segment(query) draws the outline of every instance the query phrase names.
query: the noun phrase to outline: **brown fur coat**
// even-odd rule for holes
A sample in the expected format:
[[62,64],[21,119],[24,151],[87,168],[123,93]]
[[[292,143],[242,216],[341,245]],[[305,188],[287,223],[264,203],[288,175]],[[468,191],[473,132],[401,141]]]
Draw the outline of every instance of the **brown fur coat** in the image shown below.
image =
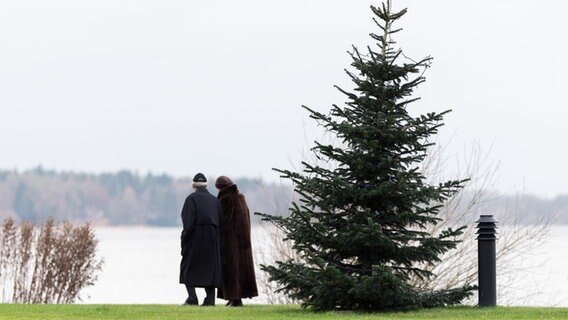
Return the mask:
[[218,291],[218,297],[228,300],[233,300],[258,296],[250,236],[250,217],[249,210],[244,195],[239,192],[236,185],[232,185],[221,190],[218,195],[223,211],[220,227],[221,249],[222,281],[222,286]]

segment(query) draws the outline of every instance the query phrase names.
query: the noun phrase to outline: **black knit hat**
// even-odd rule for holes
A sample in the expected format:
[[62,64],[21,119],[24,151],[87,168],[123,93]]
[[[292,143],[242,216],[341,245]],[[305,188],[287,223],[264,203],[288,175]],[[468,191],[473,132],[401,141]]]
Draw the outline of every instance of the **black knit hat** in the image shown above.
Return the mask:
[[193,181],[194,182],[207,182],[206,176],[201,173],[198,173],[194,176]]

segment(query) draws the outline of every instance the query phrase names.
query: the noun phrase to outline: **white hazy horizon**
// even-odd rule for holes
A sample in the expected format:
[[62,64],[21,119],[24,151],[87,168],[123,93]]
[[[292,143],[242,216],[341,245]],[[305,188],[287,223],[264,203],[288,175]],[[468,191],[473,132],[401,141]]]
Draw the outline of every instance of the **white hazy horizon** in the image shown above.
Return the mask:
[[[297,165],[322,131],[299,106],[305,105],[322,112],[346,100],[332,86],[352,87],[343,70],[350,65],[347,49],[374,44],[368,34],[379,30],[372,22],[369,4],[380,5],[380,1],[292,0],[281,3],[257,0],[230,1],[70,0],[0,1],[0,170],[25,170],[40,166],[51,170],[95,173],[128,170],[189,177],[199,171],[211,176],[222,175],[279,180],[272,168],[291,168]],[[477,145],[486,155],[486,165],[499,165],[493,188],[504,193],[521,192],[549,197],[568,192],[564,184],[568,177],[565,167],[564,122],[568,115],[565,101],[568,46],[561,37],[568,28],[568,3],[560,0],[527,1],[519,0],[460,2],[445,0],[393,0],[395,9],[408,8],[408,14],[397,24],[404,29],[395,39],[407,55],[415,60],[430,55],[435,61],[426,74],[427,81],[414,93],[423,99],[409,107],[413,114],[453,109],[436,139],[444,148],[449,175],[471,154],[471,145]]]

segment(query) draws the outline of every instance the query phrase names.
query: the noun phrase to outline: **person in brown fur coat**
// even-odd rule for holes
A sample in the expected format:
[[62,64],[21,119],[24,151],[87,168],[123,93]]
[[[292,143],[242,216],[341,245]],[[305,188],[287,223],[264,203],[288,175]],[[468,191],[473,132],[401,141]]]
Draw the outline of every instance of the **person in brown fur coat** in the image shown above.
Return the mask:
[[227,306],[237,307],[242,305],[242,299],[258,296],[252,251],[250,233],[251,228],[249,210],[244,195],[240,193],[236,185],[227,176],[221,176],[217,178],[215,185],[219,191],[217,196],[221,203],[223,210],[222,220],[220,224],[221,252],[222,278],[222,285],[218,292],[218,298],[228,300]]

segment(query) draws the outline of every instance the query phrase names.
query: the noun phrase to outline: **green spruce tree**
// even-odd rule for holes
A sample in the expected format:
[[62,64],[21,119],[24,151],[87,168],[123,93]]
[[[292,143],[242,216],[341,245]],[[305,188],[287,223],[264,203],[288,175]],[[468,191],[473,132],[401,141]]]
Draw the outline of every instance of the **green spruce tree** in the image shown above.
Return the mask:
[[312,150],[325,166],[303,162],[303,172],[274,169],[292,181],[301,200],[292,204],[289,216],[285,217],[259,213],[265,221],[270,221],[285,232],[287,241],[291,241],[301,261],[277,261],[273,266],[261,266],[284,292],[315,310],[387,310],[442,306],[458,303],[472,293],[472,286],[433,291],[423,291],[410,285],[409,279],[416,276],[426,278],[435,276],[423,267],[440,262],[440,255],[453,248],[463,228],[445,230],[437,235],[426,232],[428,225],[439,223],[437,215],[445,200],[460,190],[465,180],[454,180],[434,185],[429,185],[419,168],[432,144],[428,139],[437,133],[446,112],[411,116],[406,108],[417,99],[410,97],[414,88],[424,81],[423,72],[431,62],[430,56],[417,62],[405,57],[400,49],[394,48],[393,34],[401,30],[393,28],[393,23],[404,15],[407,11],[392,12],[390,1],[379,7],[370,6],[381,33],[370,35],[377,43],[377,48],[368,48],[364,54],[354,47],[351,55],[355,72],[346,71],[355,85],[353,93],[337,87],[348,98],[344,106],[333,105],[329,114],[321,113],[304,106],[313,118],[340,142],[340,146],[316,142]]

